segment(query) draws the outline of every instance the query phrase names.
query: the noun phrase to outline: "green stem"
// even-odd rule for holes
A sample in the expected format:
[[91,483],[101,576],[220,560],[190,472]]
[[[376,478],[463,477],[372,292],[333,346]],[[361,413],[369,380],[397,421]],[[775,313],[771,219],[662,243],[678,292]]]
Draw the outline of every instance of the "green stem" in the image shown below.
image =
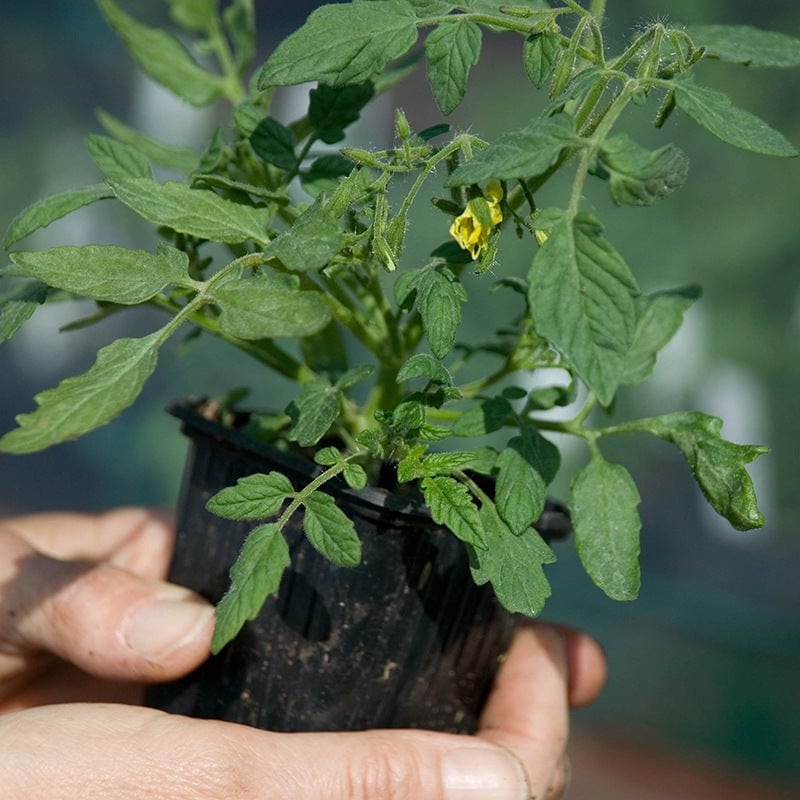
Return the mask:
[[606,6],[606,0],[591,0],[590,8],[590,12],[596,21],[598,26],[602,24]]
[[241,81],[240,75],[235,63],[227,40],[220,26],[219,21],[215,18],[212,28],[208,32],[211,46],[217,58],[223,73],[225,94],[233,105],[238,105],[246,99],[247,93]]

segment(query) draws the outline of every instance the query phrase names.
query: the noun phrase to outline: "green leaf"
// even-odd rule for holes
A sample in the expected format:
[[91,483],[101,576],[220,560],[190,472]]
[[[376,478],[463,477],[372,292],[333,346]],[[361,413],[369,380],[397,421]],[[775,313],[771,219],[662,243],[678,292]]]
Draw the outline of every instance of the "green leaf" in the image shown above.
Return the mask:
[[223,12],[223,18],[224,24],[234,46],[236,65],[240,71],[244,70],[254,57],[256,50],[256,27],[253,0],[233,0]]
[[322,269],[338,253],[343,241],[343,234],[337,219],[328,212],[321,202],[317,201],[302,213],[290,228],[272,241],[264,251],[265,259],[278,259],[286,269],[297,272],[307,272]]
[[101,349],[93,366],[84,374],[63,380],[57,387],[35,395],[39,408],[34,412],[17,416],[18,427],[0,438],[0,450],[12,453],[24,453],[38,451],[57,443],[73,439],[106,423],[134,402],[145,382],[155,369],[158,349],[164,336],[163,331],[157,331],[141,339],[120,339]]
[[337,565],[348,567],[357,566],[361,560],[361,544],[353,523],[336,505],[333,496],[315,490],[304,501],[305,509],[303,528],[311,544],[324,556]]
[[602,227],[593,216],[583,213],[573,217],[558,211],[561,216],[554,222],[547,241],[536,252],[529,275],[529,302],[536,329],[564,354],[590,389],[594,391],[603,405],[610,405],[624,372],[624,360],[633,342],[636,323],[635,296],[639,293],[636,281],[622,258],[602,235]]
[[512,438],[497,460],[498,473],[495,490],[495,501],[498,512],[513,533],[520,534],[536,522],[544,509],[547,487],[554,477],[560,462],[559,450],[554,445],[529,426],[522,428],[522,435]]
[[251,531],[238,558],[231,569],[231,586],[216,608],[216,622],[211,645],[212,653],[216,654],[237,635],[246,621],[254,619],[260,611],[268,596],[278,591],[283,573],[291,563],[289,549],[277,525],[273,523],[260,526]]
[[173,20],[186,29],[195,32],[203,32],[208,30],[214,25],[219,6],[219,0],[167,0],[170,6],[170,14]]
[[349,175],[353,170],[353,164],[347,159],[337,154],[328,154],[315,159],[308,169],[300,173],[300,179],[304,189],[313,196],[332,192],[343,178]]
[[317,374],[324,375],[333,380],[347,370],[349,359],[344,338],[338,324],[331,322],[317,333],[302,338],[300,342],[303,358],[309,368]]
[[455,336],[462,319],[460,305],[468,299],[465,289],[458,278],[447,267],[439,266],[421,271],[415,283],[417,294],[416,304],[421,316],[425,337],[435,357],[441,360],[449,353],[455,341]]
[[764,518],[758,508],[754,489],[745,465],[769,450],[765,447],[756,445],[742,445],[730,442],[721,437],[722,422],[719,418],[698,412],[677,412],[668,415],[637,421],[635,427],[675,444],[682,452],[705,496],[717,512],[724,517],[738,530],[748,530],[763,526]]
[[257,155],[265,161],[285,171],[291,171],[297,166],[297,157],[294,151],[294,137],[291,131],[272,117],[265,117],[259,123],[250,136],[250,142]]
[[181,43],[165,31],[145,26],[126,13],[112,0],[97,0],[98,5],[105,18],[123,40],[131,55],[151,78],[191,104],[198,106],[206,105],[224,93],[224,85],[221,78],[202,69]]
[[363,82],[380,74],[388,63],[406,53],[417,40],[416,20],[411,10],[390,0],[376,0],[375,2],[325,5],[315,10],[301,28],[282,41],[263,67],[258,78],[258,88],[262,90],[279,85],[288,85],[312,81],[338,86]]
[[337,379],[336,384],[337,388],[346,391],[363,382],[373,375],[375,370],[374,365],[361,365],[353,368],[346,371]]
[[291,441],[295,441],[302,446],[313,446],[326,434],[338,417],[341,407],[342,394],[338,388],[323,380],[314,380],[304,384],[301,394],[288,406],[287,411],[293,423],[286,437]]
[[626,357],[620,383],[624,385],[636,384],[646,379],[652,372],[655,366],[657,355],[672,338],[681,326],[684,314],[700,296],[700,289],[696,286],[688,286],[678,289],[664,291],[637,298],[637,323],[633,343]]
[[255,275],[249,278],[216,285],[207,294],[218,305],[222,313],[219,321],[221,329],[230,335],[247,340],[277,337],[294,337],[311,335],[322,329],[331,319],[329,308],[320,292],[296,289],[282,277],[270,275]]
[[105,130],[111,135],[120,141],[133,147],[154,163],[160,166],[175,170],[184,174],[188,174],[195,170],[201,157],[201,153],[191,149],[169,145],[142,134],[133,128],[126,125],[113,116],[102,110],[98,110],[96,114],[99,121]]
[[169,227],[179,232],[221,243],[236,244],[250,240],[263,244],[268,242],[267,228],[270,220],[270,211],[265,208],[259,208],[234,202],[205,189],[191,189],[186,184],[170,181],[159,183],[153,180],[141,178],[110,179],[108,183],[114,193],[124,204],[149,221]]
[[440,24],[426,37],[425,46],[427,62],[427,77],[437,104],[444,114],[450,114],[462,101],[466,91],[467,80],[471,67],[478,63],[481,50],[482,35],[481,28],[473,21],[453,18]]
[[683,185],[688,171],[688,158],[680,149],[670,144],[653,151],[641,147],[625,134],[620,134],[606,140],[598,156],[598,165],[609,176],[611,197],[617,205],[651,205]]
[[493,504],[484,502],[480,511],[480,517],[486,540],[486,550],[471,549],[471,555],[473,579],[480,585],[490,581],[498,600],[508,611],[534,617],[541,612],[547,599],[553,593],[541,567],[545,564],[556,562],[555,554],[534,529],[530,528],[519,535],[515,535],[499,516]]
[[478,404],[471,406],[463,412],[453,426],[454,435],[462,437],[472,437],[485,435],[499,430],[503,428],[509,416],[513,414],[513,408],[507,399],[503,397],[494,397],[482,401]]
[[537,89],[541,89],[552,73],[557,58],[561,50],[560,38],[559,34],[552,31],[547,31],[531,35],[525,41],[523,47],[523,61],[526,74]]
[[97,135],[89,135],[86,139],[88,152],[96,164],[107,177],[135,177],[152,178],[152,173],[148,159],[138,150],[132,146],[118,141],[109,137]]
[[610,597],[617,600],[631,600],[636,598],[640,589],[639,538],[641,523],[637,509],[640,502],[639,493],[630,475],[623,466],[606,462],[601,456],[595,456],[585,468],[573,478],[568,505],[575,534],[575,545],[583,566],[596,585]]
[[359,119],[361,111],[374,95],[374,86],[370,81],[338,87],[322,84],[310,91],[308,119],[320,139],[329,145],[345,139],[345,129]]
[[448,371],[439,361],[427,354],[422,353],[410,357],[402,366],[396,375],[396,383],[402,383],[417,378],[425,377],[432,381],[445,386],[452,386],[452,379]]
[[349,463],[343,469],[343,476],[346,482],[352,489],[359,490],[365,487],[368,479],[365,471],[360,465]]
[[753,67],[772,68],[790,68],[800,66],[800,39],[783,33],[764,30],[745,25],[690,25],[686,30],[697,46],[704,47],[706,51],[706,57],[716,58],[726,62],[742,64]]
[[131,250],[115,246],[87,245],[78,247],[64,246],[38,251],[12,253],[11,258],[27,276],[36,278],[56,288],[94,299],[128,305],[143,303],[160,292],[168,284],[189,281],[187,255],[172,248],[173,257],[163,253],[154,255],[142,250]]
[[729,97],[720,91],[696,85],[691,79],[684,77],[674,79],[675,100],[679,108],[721,140],[745,150],[768,155],[787,157],[798,156],[798,151],[784,136],[758,117],[733,105]]
[[426,503],[435,522],[448,528],[456,537],[478,549],[485,549],[487,545],[478,511],[466,486],[455,479],[445,476],[429,476],[423,479],[421,485]]
[[113,198],[113,192],[104,184],[99,184],[59,193],[37,202],[26,208],[11,221],[5,235],[3,248],[7,249],[37,230],[46,227],[53,222],[82,207],[103,199]]
[[526,126],[505,132],[496,141],[474,155],[471,160],[459,166],[447,180],[444,185],[454,186],[485,182],[491,179],[504,180],[533,177],[542,174],[555,164],[564,149],[575,144],[574,121],[569,115],[560,114],[549,118],[537,118]]
[[32,315],[39,306],[46,301],[48,291],[47,287],[40,283],[25,283],[18,286],[13,290],[0,298],[0,343],[9,340]]
[[419,457],[417,453],[414,451],[398,463],[398,479],[401,483],[442,473],[450,473],[467,465],[473,464],[476,459],[476,453],[472,451],[459,452],[453,451],[438,453],[433,453],[423,458]]
[[223,518],[238,520],[250,520],[265,519],[278,513],[286,499],[294,496],[294,490],[288,478],[279,472],[274,471],[267,474],[253,474],[239,479],[235,486],[224,488],[209,499],[206,505],[207,510]]

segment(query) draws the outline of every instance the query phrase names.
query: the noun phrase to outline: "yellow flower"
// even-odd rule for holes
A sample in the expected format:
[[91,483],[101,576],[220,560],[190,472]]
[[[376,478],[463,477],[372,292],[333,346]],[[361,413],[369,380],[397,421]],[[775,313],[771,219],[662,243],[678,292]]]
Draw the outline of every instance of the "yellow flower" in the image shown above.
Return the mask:
[[488,244],[489,235],[494,227],[502,221],[502,213],[499,207],[499,203],[503,196],[502,189],[498,182],[492,181],[487,186],[486,193],[487,197],[477,197],[469,201],[464,212],[454,220],[450,227],[449,231],[461,248],[469,251],[473,259],[477,259],[481,252]]

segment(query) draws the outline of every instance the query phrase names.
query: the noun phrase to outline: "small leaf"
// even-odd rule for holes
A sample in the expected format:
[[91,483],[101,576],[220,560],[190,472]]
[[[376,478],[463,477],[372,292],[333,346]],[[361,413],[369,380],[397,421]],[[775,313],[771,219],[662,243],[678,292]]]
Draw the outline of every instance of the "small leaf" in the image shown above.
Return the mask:
[[12,253],[11,257],[26,276],[36,278],[56,288],[94,299],[128,305],[143,303],[157,294],[168,284],[188,281],[188,255],[171,247],[172,253],[180,255],[177,259],[162,253],[154,255],[142,250],[131,250],[115,246],[86,245],[80,247],[64,246],[38,251]]
[[263,252],[266,259],[278,259],[285,268],[297,272],[307,272],[321,269],[337,254],[342,244],[343,238],[342,230],[336,218],[331,215],[318,200],[304,211],[289,229],[274,239]]
[[148,159],[138,150],[132,146],[118,141],[109,137],[97,135],[89,135],[86,140],[88,152],[96,164],[107,177],[133,177],[152,178],[152,173]]
[[564,149],[575,142],[574,119],[563,113],[550,118],[538,118],[524,127],[505,132],[496,141],[474,155],[472,159],[459,166],[447,180],[444,185],[455,186],[476,183],[483,183],[489,180],[508,180],[534,177],[547,171],[558,159]]
[[427,77],[437,104],[444,114],[450,114],[462,101],[466,91],[467,80],[471,67],[478,63],[481,50],[482,35],[481,28],[472,21],[452,18],[439,24],[426,38],[425,47],[427,62]]
[[370,81],[338,87],[334,87],[322,84],[311,90],[309,97],[308,119],[320,139],[329,145],[345,139],[345,129],[359,119],[361,111],[374,95],[374,86]]
[[291,441],[296,441],[302,446],[312,446],[322,438],[337,419],[340,411],[342,395],[339,389],[322,380],[315,380],[304,384],[301,394],[288,406],[287,411],[293,423],[286,437]]
[[421,485],[426,503],[430,509],[433,520],[438,524],[447,527],[457,538],[479,549],[485,549],[487,545],[478,511],[466,486],[453,478],[442,476],[426,476]]
[[333,496],[315,490],[304,500],[305,510],[303,528],[311,544],[324,556],[337,565],[348,567],[357,566],[361,560],[361,544],[353,523],[336,505]]
[[696,286],[690,286],[679,289],[664,291],[637,298],[637,324],[633,343],[626,357],[620,383],[626,385],[639,383],[648,377],[655,367],[657,355],[672,338],[681,326],[684,314],[700,296],[700,289]]
[[575,534],[575,545],[584,568],[597,586],[614,600],[631,600],[636,598],[640,589],[639,548],[639,535],[641,524],[637,508],[640,502],[638,490],[626,469],[620,465],[609,463],[596,455],[587,466],[574,477],[570,490],[569,509]]
[[202,69],[180,42],[165,31],[145,26],[126,13],[112,0],[97,0],[97,4],[107,20],[124,42],[133,57],[151,78],[191,104],[198,106],[206,105],[224,93],[224,86],[221,78]]
[[791,68],[800,66],[800,39],[780,32],[768,31],[745,25],[690,25],[686,30],[697,46],[705,48],[706,57],[716,58],[726,62],[764,68]]
[[294,495],[294,490],[289,480],[283,474],[274,471],[267,474],[253,474],[239,479],[235,486],[225,488],[210,498],[206,505],[206,509],[220,517],[237,520],[251,520],[264,519],[277,514],[286,499]]
[[43,228],[82,207],[97,201],[115,197],[110,189],[104,184],[99,184],[59,193],[37,202],[26,208],[12,220],[6,232],[4,240],[4,248],[7,249],[37,230]]
[[457,330],[462,320],[460,304],[467,301],[468,297],[461,282],[447,267],[439,266],[435,268],[424,270],[417,284],[417,307],[421,316],[426,340],[434,355],[441,360],[449,353],[454,343]]
[[336,381],[336,386],[344,392],[363,382],[369,378],[374,374],[375,369],[374,365],[361,365],[350,369],[344,372]]
[[453,426],[454,435],[462,437],[472,437],[485,435],[494,432],[503,428],[509,416],[513,414],[513,408],[507,399],[503,397],[496,397],[481,401],[478,405],[473,405],[463,412]]
[[220,0],[167,0],[170,6],[170,15],[174,21],[186,29],[197,32],[208,31],[214,23]]
[[721,140],[745,150],[768,155],[787,157],[794,157],[798,155],[798,151],[784,136],[758,117],[749,112],[734,106],[727,95],[719,91],[697,85],[688,77],[674,79],[675,100],[679,108]]
[[531,81],[537,89],[541,89],[552,73],[558,55],[561,49],[559,34],[551,30],[529,36],[525,41],[523,47],[523,60],[526,73]]
[[367,483],[367,475],[364,469],[359,464],[348,463],[343,470],[343,476],[346,482],[352,489],[357,490],[363,489]]
[[283,573],[291,563],[289,549],[277,525],[273,523],[260,526],[251,531],[238,558],[231,569],[231,586],[216,608],[216,621],[211,646],[212,653],[216,654],[237,635],[246,621],[254,619],[260,611],[268,596],[278,591]]
[[0,298],[0,343],[9,340],[32,315],[35,311],[47,299],[48,289],[42,283],[32,282],[19,285],[12,291]]
[[268,163],[272,164],[285,171],[292,171],[297,166],[297,157],[294,151],[294,137],[290,130],[271,117],[265,117],[256,127],[250,137],[250,142],[257,155]]
[[57,443],[73,439],[106,423],[134,402],[145,382],[155,369],[158,349],[164,336],[163,331],[157,331],[141,339],[120,339],[101,349],[93,366],[84,374],[63,380],[57,387],[37,394],[35,399],[39,407],[36,411],[18,416],[16,420],[19,427],[5,434],[0,441],[0,450],[13,453],[24,453],[38,451]]
[[267,232],[271,212],[265,208],[259,208],[234,202],[206,189],[191,189],[186,184],[170,181],[162,183],[144,178],[109,179],[108,184],[119,199],[142,217],[157,224],[169,227],[179,232],[222,243],[235,244],[251,240],[265,245],[269,238]]
[[410,357],[402,366],[396,375],[396,382],[401,383],[418,378],[424,377],[434,382],[447,386],[452,385],[452,379],[446,368],[437,360],[428,354],[422,353]]
[[598,156],[599,165],[609,175],[611,196],[616,204],[641,205],[651,205],[683,185],[688,171],[688,158],[681,150],[670,144],[651,152],[639,146],[625,134],[620,134],[606,140]]
[[296,337],[314,334],[327,325],[331,318],[327,303],[319,292],[294,289],[283,277],[268,275],[255,275],[250,278],[228,282],[215,286],[208,293],[209,298],[219,305],[221,311],[220,326],[223,331],[236,337],[248,340],[277,337]]
[[256,53],[256,30],[253,0],[233,0],[223,12],[223,22],[234,46],[236,64],[240,71],[246,68]]
[[315,463],[324,466],[330,466],[341,463],[343,461],[343,457],[340,451],[336,447],[331,446],[320,449],[314,456]]

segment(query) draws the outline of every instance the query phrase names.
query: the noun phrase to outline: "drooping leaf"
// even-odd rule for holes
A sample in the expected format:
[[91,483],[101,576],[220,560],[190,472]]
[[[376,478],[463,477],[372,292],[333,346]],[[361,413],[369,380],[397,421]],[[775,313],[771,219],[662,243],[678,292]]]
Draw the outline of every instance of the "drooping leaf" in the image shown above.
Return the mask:
[[657,355],[672,338],[681,326],[684,314],[700,296],[700,289],[696,286],[688,286],[674,290],[668,290],[637,298],[637,321],[633,344],[626,357],[620,383],[624,385],[636,384],[646,379],[652,372],[655,366]]
[[338,220],[328,212],[324,205],[318,201],[309,207],[294,223],[291,228],[274,239],[264,251],[265,258],[279,260],[286,269],[297,272],[307,272],[321,269],[337,254],[342,244],[343,236]]
[[526,74],[537,89],[541,89],[552,73],[557,57],[561,50],[560,35],[552,31],[545,31],[527,37],[523,46],[523,61]]
[[48,291],[46,286],[37,282],[32,282],[19,285],[10,292],[0,298],[0,343],[9,340],[32,315],[39,306],[46,300]]
[[374,85],[369,81],[337,87],[322,84],[311,90],[309,97],[309,121],[320,139],[328,145],[344,140],[346,128],[359,119],[361,111],[374,95]]
[[227,282],[214,286],[209,295],[222,311],[219,322],[223,331],[236,337],[248,340],[277,337],[294,337],[311,335],[322,329],[331,319],[329,308],[320,292],[297,289],[281,277],[273,275],[255,275],[246,279]]
[[743,64],[751,67],[774,68],[791,68],[800,66],[800,39],[781,32],[769,31],[746,25],[690,25],[686,29],[696,46],[705,48],[707,57],[715,58],[731,63]]
[[254,619],[260,611],[268,596],[278,591],[283,573],[291,562],[288,547],[277,526],[273,523],[256,527],[249,535],[239,556],[231,569],[231,586],[216,608],[216,622],[211,645],[212,653],[216,654],[237,635],[246,621]]
[[764,518],[758,508],[754,488],[745,466],[759,456],[769,451],[767,447],[755,445],[740,445],[721,438],[722,419],[699,412],[677,412],[663,416],[637,421],[636,427],[675,444],[682,452],[705,496],[717,512],[724,517],[738,530],[748,530],[763,526]]
[[674,80],[675,100],[679,108],[721,140],[745,150],[768,155],[787,157],[798,156],[798,150],[779,132],[755,115],[734,105],[726,94],[717,90],[697,85],[690,77],[682,76]]
[[97,0],[97,4],[108,22],[122,39],[133,57],[151,78],[191,104],[198,106],[206,105],[224,93],[224,85],[221,77],[208,72],[199,65],[180,42],[165,31],[145,26],[126,13],[112,0]]
[[294,495],[294,490],[289,480],[281,473],[274,471],[267,474],[256,473],[239,479],[235,486],[226,487],[210,498],[206,505],[207,510],[224,518],[238,520],[252,520],[265,519],[278,513],[285,500]]
[[412,9],[389,0],[376,0],[375,2],[325,5],[315,10],[301,28],[282,41],[264,65],[259,75],[258,85],[261,90],[274,86],[316,81],[334,86],[359,83],[379,75],[387,64],[407,52],[417,40],[416,21]]
[[640,589],[639,536],[641,525],[638,509],[640,499],[638,491],[628,471],[620,465],[608,462],[596,455],[586,467],[573,478],[568,505],[575,534],[575,545],[583,566],[596,585],[610,597],[617,600],[631,600],[636,598]]
[[537,331],[551,341],[570,361],[589,388],[593,390],[604,405],[609,405],[624,374],[624,360],[633,342],[636,323],[635,297],[639,293],[636,281],[622,258],[602,235],[602,227],[592,215],[582,213],[573,218],[566,214],[556,217],[547,240],[536,252],[529,275],[529,303]]
[[35,203],[25,209],[12,220],[6,232],[4,240],[4,248],[7,249],[37,230],[46,227],[53,222],[82,207],[103,199],[113,198],[113,192],[104,184],[98,184],[78,189],[62,192]]
[[599,167],[609,176],[611,197],[617,205],[651,205],[683,185],[688,171],[688,158],[681,150],[670,144],[653,151],[641,147],[625,134],[620,134],[606,140],[598,156]]
[[79,247],[63,246],[37,251],[11,253],[11,258],[27,276],[39,279],[53,287],[94,299],[128,305],[142,303],[159,293],[167,284],[188,282],[188,255],[171,247],[172,257],[163,252],[154,255],[142,250],[131,250],[115,246],[87,245]]
[[542,174],[556,162],[564,149],[575,143],[574,120],[565,113],[548,118],[538,118],[524,127],[504,132],[496,141],[474,155],[472,159],[459,166],[447,180],[445,185],[454,186],[485,182],[491,180],[510,180],[518,178],[529,178]]
[[39,407],[34,412],[17,416],[16,420],[19,427],[5,434],[0,441],[0,450],[12,453],[26,453],[41,450],[54,444],[73,439],[106,423],[134,402],[145,382],[155,369],[158,349],[164,336],[161,330],[140,339],[121,338],[101,349],[93,366],[85,374],[65,379],[56,387],[37,394],[35,399]]
[[292,171],[297,166],[297,158],[294,151],[294,137],[291,131],[272,117],[265,117],[258,124],[249,137],[252,146],[257,155],[265,161],[285,171]]
[[513,413],[513,409],[509,401],[504,397],[495,397],[484,400],[477,404],[471,406],[463,412],[453,426],[454,435],[464,437],[482,436],[499,430],[505,425],[507,420]]
[[446,527],[461,540],[482,551],[487,545],[478,511],[466,486],[462,483],[450,477],[438,475],[429,475],[422,480],[421,487],[432,517],[435,522]]
[[313,446],[324,436],[338,417],[341,407],[342,395],[340,389],[323,380],[316,380],[305,383],[301,393],[287,408],[287,412],[292,420],[292,426],[286,436],[291,441],[296,441],[302,446]]
[[152,173],[148,159],[141,152],[131,145],[126,144],[109,137],[98,135],[89,135],[86,140],[88,152],[96,164],[107,177],[133,177],[152,178]]
[[305,509],[303,528],[311,544],[323,555],[337,565],[349,567],[357,566],[361,560],[361,544],[352,521],[337,507],[333,497],[323,492],[314,491],[304,501]]
[[258,208],[234,202],[206,189],[191,189],[184,183],[169,181],[163,183],[143,178],[109,179],[108,184],[119,199],[138,214],[152,222],[169,227],[179,232],[222,243],[237,244],[251,239],[263,245],[269,241],[267,230],[271,214],[267,208]]
[[483,503],[480,512],[481,523],[486,536],[486,550],[474,548],[470,551],[473,579],[480,585],[490,581],[499,602],[509,611],[532,617],[538,616],[552,592],[542,568],[544,564],[556,562],[555,554],[535,530],[531,528],[518,535],[514,534],[499,516],[492,503]]
[[425,46],[427,62],[427,76],[435,101],[444,114],[450,114],[462,101],[466,91],[467,80],[471,67],[478,63],[481,50],[482,35],[481,28],[475,23],[469,20],[452,19],[441,23],[426,37]]

